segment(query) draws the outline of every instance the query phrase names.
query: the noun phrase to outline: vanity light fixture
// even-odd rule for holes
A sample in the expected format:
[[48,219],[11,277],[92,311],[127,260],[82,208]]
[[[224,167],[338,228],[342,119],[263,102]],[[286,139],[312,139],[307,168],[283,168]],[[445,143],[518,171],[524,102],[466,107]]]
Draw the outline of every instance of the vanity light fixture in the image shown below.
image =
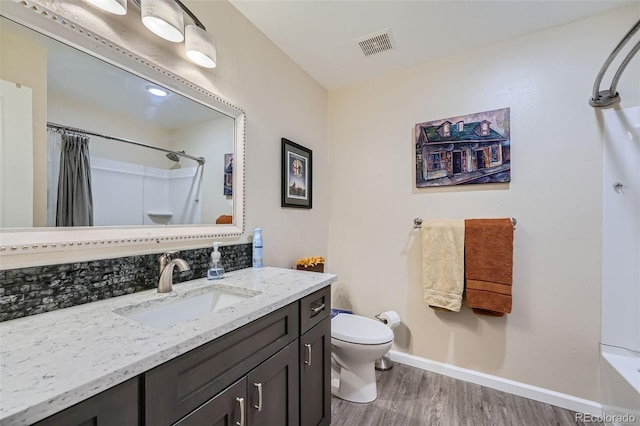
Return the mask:
[[150,85],[148,85],[144,87],[149,93],[155,96],[162,97],[166,97],[169,93],[169,92],[158,87]]
[[168,41],[177,43],[184,41],[184,17],[181,6],[173,0],[141,0],[141,14],[143,24],[152,32]]
[[85,0],[85,1],[98,8],[107,12],[118,15],[125,15],[127,11],[127,0]]
[[189,59],[196,64],[206,68],[216,68],[216,50],[215,39],[202,28],[196,25],[187,25],[185,29],[185,42],[186,54]]
[[[207,68],[215,68],[217,61],[217,53],[215,40],[212,35],[207,32],[205,27],[193,13],[179,0],[133,0],[134,4],[140,7],[142,21],[145,27],[160,37],[173,43],[185,42],[186,56],[197,65]],[[126,14],[126,8],[127,0],[84,0],[87,2],[108,12],[121,15]],[[194,23],[185,26],[184,20],[184,14],[188,15]]]
[[[157,35],[172,42],[185,42],[186,55],[193,63],[206,68],[215,68],[217,59],[215,39],[207,32],[205,27],[193,13],[179,0],[133,0],[140,2],[142,19],[145,26]],[[191,19],[194,25],[184,25],[184,17],[185,12]]]

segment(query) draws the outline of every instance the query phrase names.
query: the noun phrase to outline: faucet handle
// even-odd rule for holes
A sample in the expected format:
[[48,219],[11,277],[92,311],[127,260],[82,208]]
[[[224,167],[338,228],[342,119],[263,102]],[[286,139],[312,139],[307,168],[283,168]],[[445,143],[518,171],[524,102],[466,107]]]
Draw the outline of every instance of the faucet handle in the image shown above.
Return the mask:
[[163,259],[168,262],[169,261],[173,259],[173,255],[179,252],[175,250],[172,251],[168,251],[164,253],[160,256],[159,260],[163,260]]
[[164,253],[158,258],[159,264],[159,274],[162,274],[163,271],[167,265],[172,259],[172,256],[178,252],[179,251],[172,250],[174,251],[168,251]]

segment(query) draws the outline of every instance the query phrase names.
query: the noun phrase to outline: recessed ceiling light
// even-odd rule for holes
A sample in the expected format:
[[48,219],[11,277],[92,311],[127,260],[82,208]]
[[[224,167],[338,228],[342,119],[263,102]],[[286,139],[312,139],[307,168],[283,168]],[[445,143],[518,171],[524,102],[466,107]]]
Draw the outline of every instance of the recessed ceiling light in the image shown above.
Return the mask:
[[165,90],[155,86],[145,86],[146,90],[153,95],[160,97],[164,97],[168,95],[170,93],[169,92]]

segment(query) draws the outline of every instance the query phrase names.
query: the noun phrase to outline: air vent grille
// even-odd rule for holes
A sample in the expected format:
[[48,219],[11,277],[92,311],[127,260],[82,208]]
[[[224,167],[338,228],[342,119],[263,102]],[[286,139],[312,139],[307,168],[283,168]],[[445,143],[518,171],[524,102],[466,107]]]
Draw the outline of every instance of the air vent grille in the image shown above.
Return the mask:
[[391,35],[388,29],[380,32],[361,38],[355,40],[361,48],[365,56],[369,56],[386,51],[393,49],[393,44]]

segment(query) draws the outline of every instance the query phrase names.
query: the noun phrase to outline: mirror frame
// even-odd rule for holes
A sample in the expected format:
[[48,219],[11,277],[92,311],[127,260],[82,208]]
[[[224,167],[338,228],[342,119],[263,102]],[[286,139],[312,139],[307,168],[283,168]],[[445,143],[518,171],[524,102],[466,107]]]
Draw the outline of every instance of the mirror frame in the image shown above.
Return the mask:
[[2,1],[0,15],[28,28],[141,77],[231,117],[235,122],[234,152],[233,213],[234,221],[232,225],[185,225],[104,227],[52,228],[10,228],[0,229],[0,257],[23,254],[48,253],[74,250],[94,250],[119,247],[124,247],[130,251],[136,251],[136,247],[155,246],[170,244],[205,246],[207,240],[242,236],[245,225],[245,158],[246,114],[241,108],[169,71],[161,66],[116,43],[80,25],[64,13],[64,7],[59,14],[34,1]]

